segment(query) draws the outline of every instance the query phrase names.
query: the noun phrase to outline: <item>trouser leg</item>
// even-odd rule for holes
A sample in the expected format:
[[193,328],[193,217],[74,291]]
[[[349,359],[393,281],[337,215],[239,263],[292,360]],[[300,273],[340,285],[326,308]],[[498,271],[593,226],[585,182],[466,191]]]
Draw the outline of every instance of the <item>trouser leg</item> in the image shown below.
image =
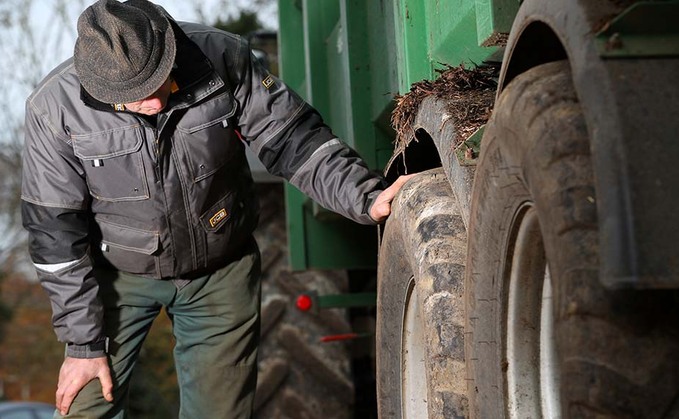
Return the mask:
[[176,339],[175,360],[180,390],[180,418],[203,419],[250,418],[256,383],[256,359],[259,336],[260,284],[260,266],[259,253],[253,240],[252,249],[241,259],[210,275],[196,279],[179,291],[176,300],[166,308],[172,320]]
[[[106,334],[109,338],[109,361],[114,387],[112,404],[103,399],[100,381],[95,379],[84,387],[74,400],[67,418],[125,418],[130,380],[141,346],[162,306],[160,301],[170,298],[175,291],[174,285],[167,281],[158,281],[116,272],[105,271],[96,273],[100,288],[99,294],[104,306],[104,321]],[[57,411],[54,418],[61,418]]]

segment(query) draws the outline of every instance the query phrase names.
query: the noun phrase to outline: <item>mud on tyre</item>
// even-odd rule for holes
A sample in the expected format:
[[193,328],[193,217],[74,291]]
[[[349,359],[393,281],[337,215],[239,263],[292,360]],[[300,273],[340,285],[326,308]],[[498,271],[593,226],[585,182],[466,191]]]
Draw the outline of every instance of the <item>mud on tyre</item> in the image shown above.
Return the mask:
[[463,344],[464,336],[463,287],[466,250],[466,234],[461,214],[443,170],[439,168],[418,174],[404,185],[392,204],[392,214],[386,224],[379,260],[378,272],[377,353],[378,409],[380,417],[397,419],[402,418],[457,418],[466,416],[467,406]]

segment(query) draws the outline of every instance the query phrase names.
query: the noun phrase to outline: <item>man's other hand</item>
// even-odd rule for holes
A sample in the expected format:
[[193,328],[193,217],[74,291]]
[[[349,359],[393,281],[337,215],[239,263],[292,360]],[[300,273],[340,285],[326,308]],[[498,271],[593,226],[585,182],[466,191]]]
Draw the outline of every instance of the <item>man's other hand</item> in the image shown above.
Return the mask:
[[416,174],[407,175],[401,176],[390,186],[379,194],[370,209],[369,214],[373,220],[380,222],[384,221],[391,213],[391,203],[397,193],[403,185],[406,182]]
[[98,378],[101,384],[103,397],[109,402],[113,402],[113,397],[112,392],[113,388],[108,361],[106,357],[83,359],[77,358],[66,357],[61,367],[59,375],[58,388],[56,394],[56,406],[62,416],[67,414],[74,399],[85,385],[96,378]]

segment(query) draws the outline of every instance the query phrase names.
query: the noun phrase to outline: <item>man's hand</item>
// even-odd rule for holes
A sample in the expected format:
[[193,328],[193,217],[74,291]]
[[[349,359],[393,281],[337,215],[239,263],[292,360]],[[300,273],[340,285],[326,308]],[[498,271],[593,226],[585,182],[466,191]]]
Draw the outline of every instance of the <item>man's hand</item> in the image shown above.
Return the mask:
[[59,375],[58,388],[56,394],[56,406],[62,416],[67,414],[74,399],[83,387],[93,379],[98,378],[101,384],[103,397],[109,402],[113,402],[113,397],[112,393],[113,387],[107,357],[85,359],[66,357],[61,367]]
[[397,193],[406,181],[413,177],[416,174],[411,174],[409,175],[401,176],[390,186],[379,194],[370,209],[369,214],[375,221],[380,222],[384,221],[391,213],[391,203]]

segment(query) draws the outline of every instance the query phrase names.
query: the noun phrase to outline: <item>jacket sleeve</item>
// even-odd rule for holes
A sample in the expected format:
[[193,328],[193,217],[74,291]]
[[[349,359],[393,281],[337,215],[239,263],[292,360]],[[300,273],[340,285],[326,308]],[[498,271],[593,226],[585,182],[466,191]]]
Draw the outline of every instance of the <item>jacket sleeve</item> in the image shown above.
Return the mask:
[[359,223],[366,224],[376,224],[369,215],[369,210],[378,194],[385,188],[384,178],[378,173],[370,170],[358,154],[335,136],[316,110],[305,102],[282,82],[267,72],[253,56],[247,44],[242,42],[238,67],[235,72],[239,78],[234,89],[236,99],[239,104],[238,122],[241,134],[271,174],[282,177],[323,206]]
[[29,252],[41,283],[50,298],[53,314],[52,320],[55,332],[59,340],[69,344],[67,351],[68,356],[83,357],[103,356],[103,353],[91,353],[83,345],[103,339],[103,309],[97,295],[98,285],[94,277],[89,250],[88,230],[89,216],[89,196],[80,161],[75,157],[68,137],[53,126],[28,100],[26,109],[25,142],[23,160],[22,195],[22,222],[29,234]]

